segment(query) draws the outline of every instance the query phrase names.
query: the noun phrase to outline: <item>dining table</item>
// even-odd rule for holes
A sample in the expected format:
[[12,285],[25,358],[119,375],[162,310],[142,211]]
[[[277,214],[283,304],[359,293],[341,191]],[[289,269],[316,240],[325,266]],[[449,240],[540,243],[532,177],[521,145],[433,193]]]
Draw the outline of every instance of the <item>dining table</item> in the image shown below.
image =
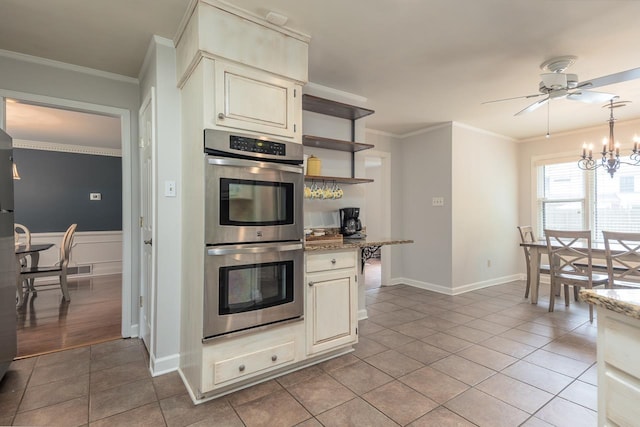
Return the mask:
[[[530,249],[531,261],[530,271],[526,273],[530,275],[530,281],[531,285],[530,300],[531,304],[537,304],[539,292],[540,269],[541,257],[544,254],[548,254],[548,249],[546,240],[539,240],[539,241],[520,243],[520,247],[526,247]],[[605,242],[591,242],[592,260],[606,260]],[[594,263],[594,270],[599,269],[606,269],[606,261],[599,263]],[[612,244],[611,249],[614,253],[624,249],[619,245]],[[583,248],[587,248],[586,243],[583,243]],[[580,247],[579,241],[576,247]]]
[[[15,246],[16,266],[16,286],[18,298],[17,306],[22,306],[24,299],[24,292],[22,292],[22,282],[20,274],[22,267],[22,260],[28,257],[30,258],[32,268],[38,266],[40,256],[40,252],[45,251],[54,246],[54,243],[41,243],[37,244],[21,244]],[[30,283],[30,290],[32,286],[32,283]]]

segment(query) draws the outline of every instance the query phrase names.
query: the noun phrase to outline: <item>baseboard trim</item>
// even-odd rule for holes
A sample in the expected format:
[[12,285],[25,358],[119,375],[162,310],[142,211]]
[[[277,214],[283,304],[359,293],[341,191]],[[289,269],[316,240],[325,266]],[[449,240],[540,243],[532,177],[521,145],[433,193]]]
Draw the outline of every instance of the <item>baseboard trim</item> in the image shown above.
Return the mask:
[[521,280],[521,274],[516,274],[479,282],[477,282],[453,288],[426,282],[405,278],[395,278],[391,280],[389,284],[393,286],[396,285],[403,284],[447,295],[457,295],[476,290],[493,286],[500,285],[517,280]]
[[153,355],[150,356],[151,366],[150,365],[151,373],[153,377],[161,375],[178,370],[180,362],[180,354],[175,354],[173,355],[157,358]]
[[364,320],[368,318],[368,314],[366,309],[360,309],[358,312],[357,317],[358,315],[358,320]]

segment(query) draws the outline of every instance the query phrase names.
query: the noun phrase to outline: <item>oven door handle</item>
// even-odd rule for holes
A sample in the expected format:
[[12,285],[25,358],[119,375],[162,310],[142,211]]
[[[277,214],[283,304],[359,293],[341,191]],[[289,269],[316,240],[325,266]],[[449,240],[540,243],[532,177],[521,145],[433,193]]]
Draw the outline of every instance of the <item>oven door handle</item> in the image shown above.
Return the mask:
[[267,244],[245,245],[238,245],[221,247],[211,248],[207,248],[207,255],[213,256],[218,255],[245,254],[253,254],[271,252],[282,252],[298,250],[304,249],[302,243],[289,243],[277,244],[269,243]]
[[210,165],[215,165],[239,167],[255,168],[255,171],[249,171],[253,173],[260,173],[261,170],[266,169],[270,169],[287,172],[303,174],[303,166],[294,166],[275,163],[240,159],[228,158],[208,157],[206,162]]

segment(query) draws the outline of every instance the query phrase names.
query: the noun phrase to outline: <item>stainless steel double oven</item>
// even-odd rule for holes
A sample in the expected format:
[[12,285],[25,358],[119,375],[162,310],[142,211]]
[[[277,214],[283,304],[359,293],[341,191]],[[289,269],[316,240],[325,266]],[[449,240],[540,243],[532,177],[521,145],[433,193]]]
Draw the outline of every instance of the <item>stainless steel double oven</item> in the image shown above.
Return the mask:
[[303,167],[303,152],[300,144],[215,130],[205,130],[204,139],[205,161],[205,239],[206,245],[203,340],[249,329],[302,318],[303,312]]

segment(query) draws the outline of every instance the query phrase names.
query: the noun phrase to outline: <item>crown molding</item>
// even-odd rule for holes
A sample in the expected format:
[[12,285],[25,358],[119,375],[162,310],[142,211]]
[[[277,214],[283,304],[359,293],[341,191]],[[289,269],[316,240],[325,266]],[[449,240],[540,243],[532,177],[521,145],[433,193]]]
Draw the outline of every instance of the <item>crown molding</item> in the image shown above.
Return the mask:
[[11,51],[4,50],[0,49],[0,57],[5,57],[21,61],[28,62],[51,67],[95,76],[117,81],[139,85],[139,79],[123,75],[72,64],[62,62],[44,58]]
[[115,157],[122,157],[122,149],[115,149],[100,147],[82,146],[67,144],[54,143],[29,140],[13,139],[13,146],[15,148],[48,151],[63,152],[79,154],[93,155]]
[[458,127],[464,129],[470,130],[481,134],[506,140],[513,142],[518,142],[518,140],[514,138],[493,132],[480,128],[454,121],[452,122],[454,127]]
[[341,98],[347,99],[351,102],[358,103],[366,103],[368,99],[366,97],[348,92],[325,86],[313,82],[309,82],[302,88],[305,93],[313,94],[317,93],[323,96],[333,96]]
[[369,133],[374,135],[378,135],[382,136],[395,138],[400,139],[401,137],[400,135],[389,132],[374,129],[366,128],[364,132]]

